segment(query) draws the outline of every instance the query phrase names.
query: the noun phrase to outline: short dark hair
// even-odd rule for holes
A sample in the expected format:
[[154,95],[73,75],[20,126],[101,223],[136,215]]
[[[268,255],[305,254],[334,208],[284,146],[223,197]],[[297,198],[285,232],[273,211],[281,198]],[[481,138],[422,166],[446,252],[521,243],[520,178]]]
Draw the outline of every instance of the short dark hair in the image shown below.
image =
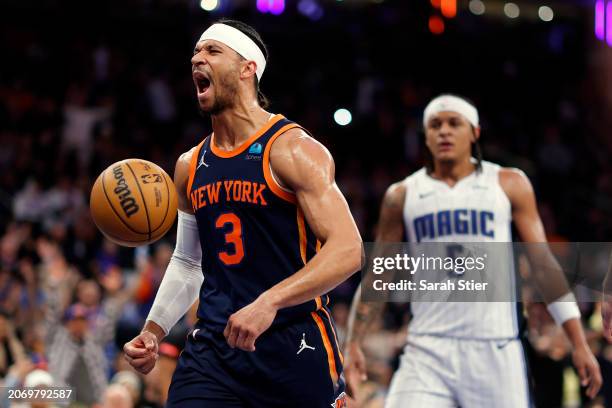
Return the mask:
[[[476,160],[476,171],[479,172],[482,170],[482,162],[483,158],[482,154],[482,150],[478,140],[471,144],[471,154]],[[425,143],[425,166],[428,174],[431,174],[434,170],[434,163],[433,156]],[[473,106],[476,105],[468,98],[454,94],[446,93],[442,95],[449,96],[453,96],[464,100]],[[424,139],[426,136],[426,126],[425,124],[423,131]],[[472,132],[475,134],[475,127],[471,125]]]
[[[251,26],[243,22],[236,20],[225,18],[223,18],[215,22],[215,23],[228,25],[240,31],[254,41],[262,52],[267,62],[268,60],[268,50],[259,33]],[[255,74],[254,81],[254,85],[257,92],[257,97],[259,105],[263,108],[267,108],[269,105],[269,101],[265,95],[261,91],[259,87],[259,80]]]

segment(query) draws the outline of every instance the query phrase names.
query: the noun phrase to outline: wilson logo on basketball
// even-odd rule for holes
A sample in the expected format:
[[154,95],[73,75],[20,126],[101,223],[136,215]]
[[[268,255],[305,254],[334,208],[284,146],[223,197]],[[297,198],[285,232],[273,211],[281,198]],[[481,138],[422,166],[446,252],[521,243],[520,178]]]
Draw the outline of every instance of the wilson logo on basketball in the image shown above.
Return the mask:
[[125,214],[128,218],[132,215],[138,212],[139,207],[134,199],[125,179],[121,166],[117,166],[113,168],[113,173],[114,177],[117,181],[117,185],[113,190],[120,200],[120,204]]
[[149,244],[161,238],[172,226],[176,220],[178,199],[175,186],[166,172],[154,163],[139,159],[127,159],[109,165],[98,177],[92,187],[90,197],[90,206],[91,214],[96,225],[104,234],[106,238],[120,245],[132,247]]

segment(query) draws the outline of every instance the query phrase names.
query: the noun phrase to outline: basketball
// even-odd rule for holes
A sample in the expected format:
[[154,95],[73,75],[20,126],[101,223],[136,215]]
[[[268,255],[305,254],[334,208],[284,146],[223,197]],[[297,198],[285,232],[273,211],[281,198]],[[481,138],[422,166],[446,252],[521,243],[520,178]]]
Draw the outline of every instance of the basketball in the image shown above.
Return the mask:
[[159,239],[170,229],[174,222],[177,214],[177,198],[176,189],[172,180],[162,168],[151,162],[140,159],[127,159],[112,164],[99,175],[92,188],[90,198],[90,210],[95,223],[101,232],[110,240],[120,245],[131,247],[149,244]]

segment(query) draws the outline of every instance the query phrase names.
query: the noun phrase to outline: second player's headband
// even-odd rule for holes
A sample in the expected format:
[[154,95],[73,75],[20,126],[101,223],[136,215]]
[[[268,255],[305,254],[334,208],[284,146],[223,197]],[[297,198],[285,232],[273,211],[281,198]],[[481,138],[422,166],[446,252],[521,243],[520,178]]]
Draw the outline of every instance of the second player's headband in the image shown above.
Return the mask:
[[201,36],[198,42],[210,39],[221,42],[231,48],[247,60],[256,62],[256,74],[259,82],[260,81],[266,66],[266,60],[263,53],[254,41],[241,31],[228,25],[217,23],[209,27]]
[[479,117],[477,109],[471,104],[462,98],[451,95],[442,95],[430,101],[424,112],[423,123],[426,128],[428,120],[434,115],[444,111],[454,112],[462,115],[475,127],[479,127]]

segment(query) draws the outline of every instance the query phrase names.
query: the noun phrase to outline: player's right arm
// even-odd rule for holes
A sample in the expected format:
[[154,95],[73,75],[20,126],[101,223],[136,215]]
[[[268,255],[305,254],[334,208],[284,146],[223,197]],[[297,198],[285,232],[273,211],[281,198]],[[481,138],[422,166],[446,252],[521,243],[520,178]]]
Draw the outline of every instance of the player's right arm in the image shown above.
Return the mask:
[[[361,288],[363,281],[355,293],[349,317],[347,339],[345,345],[345,374],[349,388],[354,392],[360,382],[366,380],[366,366],[361,344],[369,327],[375,318],[379,317],[385,305],[383,302],[363,302],[361,298]],[[380,212],[375,242],[379,243],[392,242],[401,242],[404,234],[403,210],[406,192],[405,182],[398,182],[388,188],[383,199]],[[366,278],[372,274],[366,274]]]
[[535,196],[532,185],[524,173],[516,169],[506,169],[500,171],[500,183],[512,206],[512,219],[523,242],[531,244],[526,246],[526,252],[532,268],[532,273],[537,287],[547,304],[548,310],[555,321],[565,332],[572,345],[573,351],[573,362],[578,372],[582,386],[587,386],[586,395],[593,399],[602,385],[602,379],[599,365],[588,344],[583,330],[579,311],[572,293],[569,288],[561,267],[549,249],[543,225],[537,209]]
[[190,172],[191,159],[197,148],[194,148],[180,156],[175,167],[174,181],[177,191],[179,208],[176,246],[146,322],[140,334],[124,346],[125,358],[139,372],[146,374],[152,370],[158,357],[158,345],[178,320],[183,316],[196,300],[203,281],[203,277],[201,269],[201,249],[196,221],[186,193]]

